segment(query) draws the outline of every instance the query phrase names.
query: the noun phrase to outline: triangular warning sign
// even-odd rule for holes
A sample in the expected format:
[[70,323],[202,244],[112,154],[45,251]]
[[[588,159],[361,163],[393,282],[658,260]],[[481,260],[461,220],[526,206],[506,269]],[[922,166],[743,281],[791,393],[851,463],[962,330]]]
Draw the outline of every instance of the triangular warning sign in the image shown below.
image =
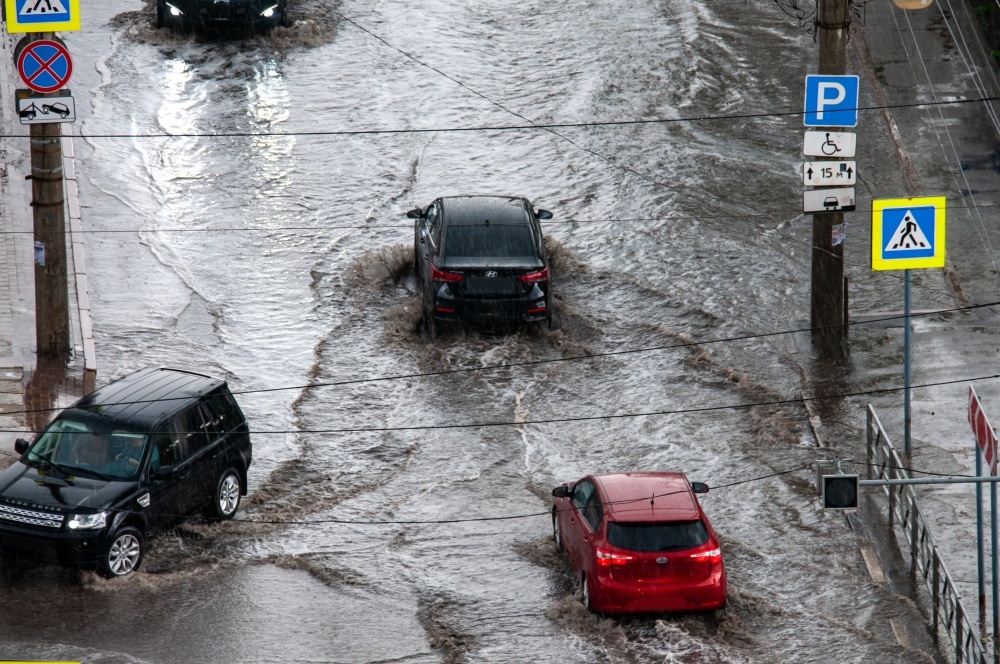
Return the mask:
[[917,223],[911,211],[907,210],[898,226],[892,235],[885,248],[885,252],[896,251],[902,251],[924,249],[929,249],[931,245]]
[[37,16],[53,14],[66,14],[67,12],[62,0],[25,0],[20,9],[19,16]]

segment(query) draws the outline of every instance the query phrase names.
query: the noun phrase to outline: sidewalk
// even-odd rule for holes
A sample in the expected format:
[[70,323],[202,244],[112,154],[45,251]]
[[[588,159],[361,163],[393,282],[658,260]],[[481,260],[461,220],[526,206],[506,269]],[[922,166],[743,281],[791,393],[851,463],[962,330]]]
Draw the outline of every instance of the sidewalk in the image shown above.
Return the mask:
[[[30,181],[25,179],[30,173],[29,143],[27,137],[7,138],[0,145],[0,217],[4,226],[0,248],[0,469],[14,460],[13,440],[45,426],[54,414],[50,409],[63,408],[95,388],[96,358],[90,313],[80,207],[77,190],[73,140],[65,123],[63,145],[67,223],[67,265],[73,354],[67,367],[40,367],[36,356],[34,302],[34,264]],[[13,62],[13,50],[20,36],[4,35],[0,42],[0,124],[5,135],[26,135],[28,128],[17,121],[14,91],[20,84]],[[27,415],[22,411],[39,409],[44,412]]]

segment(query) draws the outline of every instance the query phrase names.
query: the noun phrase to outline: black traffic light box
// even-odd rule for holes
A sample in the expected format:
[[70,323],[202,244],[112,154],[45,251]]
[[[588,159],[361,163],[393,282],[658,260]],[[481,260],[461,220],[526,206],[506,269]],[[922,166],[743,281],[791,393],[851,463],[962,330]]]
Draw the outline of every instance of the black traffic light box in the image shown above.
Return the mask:
[[824,509],[846,510],[858,508],[858,486],[859,476],[855,474],[822,475],[822,500]]

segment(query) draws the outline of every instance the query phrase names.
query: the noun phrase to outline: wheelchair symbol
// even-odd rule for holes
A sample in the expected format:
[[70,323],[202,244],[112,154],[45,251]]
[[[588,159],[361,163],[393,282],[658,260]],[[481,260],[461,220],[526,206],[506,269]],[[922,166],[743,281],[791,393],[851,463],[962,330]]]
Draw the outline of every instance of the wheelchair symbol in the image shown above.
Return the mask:
[[825,142],[821,144],[821,150],[824,155],[831,156],[841,151],[837,144],[830,140],[830,133],[826,133],[826,138]]

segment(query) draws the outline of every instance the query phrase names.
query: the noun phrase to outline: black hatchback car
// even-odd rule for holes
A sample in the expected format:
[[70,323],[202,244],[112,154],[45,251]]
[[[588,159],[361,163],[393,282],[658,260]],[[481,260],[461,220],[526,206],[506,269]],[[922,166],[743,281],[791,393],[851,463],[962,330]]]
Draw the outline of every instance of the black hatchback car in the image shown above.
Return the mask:
[[221,30],[242,32],[265,31],[275,27],[288,25],[287,8],[288,0],[156,0],[156,27],[169,27],[186,30]]
[[529,201],[520,197],[478,196],[441,197],[425,208],[410,210],[406,216],[415,220],[414,248],[416,273],[423,289],[423,313],[425,328],[434,336],[439,322],[460,320],[476,323],[542,322],[551,325],[550,280],[549,266],[539,219],[552,219],[551,211],[535,209]]
[[0,474],[0,552],[5,558],[15,556],[95,570],[108,577],[125,576],[139,567],[151,534],[176,524],[195,511],[206,510],[213,519],[229,519],[236,513],[242,495],[246,495],[246,473],[253,457],[247,421],[224,381],[198,374],[170,369],[146,369],[106,385],[64,410],[32,443],[19,438],[14,446],[21,458]]

